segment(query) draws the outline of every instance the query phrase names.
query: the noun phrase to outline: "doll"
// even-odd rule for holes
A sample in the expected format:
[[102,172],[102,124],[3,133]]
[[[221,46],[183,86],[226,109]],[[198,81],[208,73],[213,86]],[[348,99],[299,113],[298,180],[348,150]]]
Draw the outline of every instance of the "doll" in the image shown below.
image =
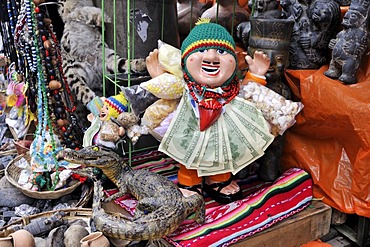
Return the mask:
[[[269,126],[258,107],[239,96],[240,90],[240,85],[236,76],[237,68],[237,59],[235,51],[235,43],[232,37],[225,28],[206,19],[201,19],[183,42],[181,47],[182,67],[184,73],[185,91],[158,149],[176,160],[181,164],[178,174],[178,184],[180,188],[201,193],[201,189],[210,197],[220,203],[228,203],[242,198],[242,192],[232,175],[244,168],[263,155],[266,148],[270,145],[274,138],[270,131]],[[253,59],[247,55],[246,59],[249,65],[248,77],[265,84],[264,75],[269,68],[270,62],[269,58],[261,52],[256,52]],[[153,59],[151,55],[146,59],[149,73],[156,76],[162,72],[160,68],[153,66]]]
[[128,107],[128,103],[122,92],[120,94],[106,98],[95,98],[88,106],[92,112],[88,117],[89,120],[92,124],[86,131],[84,135],[83,146],[100,145],[110,148],[115,149],[117,142],[125,135],[125,131],[124,127],[118,125],[110,119],[112,118],[116,119],[120,114],[127,111]]

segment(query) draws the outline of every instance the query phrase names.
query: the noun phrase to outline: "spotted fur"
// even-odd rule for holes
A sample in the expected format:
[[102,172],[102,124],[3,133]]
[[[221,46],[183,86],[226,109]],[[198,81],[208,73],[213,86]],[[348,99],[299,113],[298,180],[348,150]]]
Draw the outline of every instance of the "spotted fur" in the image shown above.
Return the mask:
[[[63,35],[61,39],[61,52],[63,60],[63,70],[69,86],[79,102],[86,106],[95,96],[102,96],[103,88],[102,89],[103,69],[103,45],[105,49],[105,65],[106,73],[128,73],[128,60],[119,56],[115,52],[102,42],[101,28],[103,19],[102,10],[93,6],[92,0],[58,0],[59,6],[58,11],[64,23],[64,28]],[[132,59],[130,68],[132,73],[144,73],[146,70],[145,59]],[[108,23],[112,20],[104,13],[104,23]]]

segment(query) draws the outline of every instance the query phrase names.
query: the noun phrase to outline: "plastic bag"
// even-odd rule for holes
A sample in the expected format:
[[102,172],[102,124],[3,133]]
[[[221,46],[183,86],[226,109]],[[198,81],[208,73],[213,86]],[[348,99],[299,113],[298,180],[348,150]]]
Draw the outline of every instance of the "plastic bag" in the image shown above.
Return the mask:
[[183,77],[179,77],[168,73],[164,73],[148,81],[141,83],[140,86],[156,96],[156,97],[164,99],[177,99],[181,97],[183,93],[185,83]]
[[183,77],[183,73],[181,65],[181,50],[168,44],[167,44],[160,40],[158,40],[158,59],[161,66],[168,72],[179,77]]
[[252,102],[256,104],[257,108],[261,110],[264,117],[272,126],[272,134],[278,134],[282,135],[285,131],[295,123],[295,117],[302,109],[304,105],[300,102],[295,102],[286,99],[282,96],[274,91],[258,83],[250,82],[242,87],[241,92],[242,96],[247,100]]
[[159,99],[154,95],[148,91],[144,89],[138,85],[134,85],[130,87],[121,87],[121,89],[124,94],[126,98],[130,103],[131,108],[134,114],[138,116],[144,112],[147,108],[149,106]]
[[179,101],[180,100],[170,100],[160,99],[154,103],[150,106],[148,107],[143,116],[142,120],[142,124],[147,126],[149,129],[153,129],[159,126],[162,121],[172,112],[177,108]]

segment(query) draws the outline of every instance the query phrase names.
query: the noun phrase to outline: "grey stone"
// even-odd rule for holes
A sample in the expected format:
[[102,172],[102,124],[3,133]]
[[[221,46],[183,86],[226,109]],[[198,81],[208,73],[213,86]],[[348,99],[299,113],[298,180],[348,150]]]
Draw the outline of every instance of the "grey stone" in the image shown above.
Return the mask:
[[0,180],[0,188],[15,188],[15,186],[14,186],[7,180],[6,176],[3,176]]
[[27,196],[22,193],[21,191],[14,187],[12,188],[7,187],[5,188],[1,188],[0,191],[0,207],[14,207],[18,206],[22,204],[32,204],[34,201],[34,199]]
[[86,228],[80,225],[72,225],[65,231],[64,236],[64,243],[65,247],[71,247],[80,246],[80,240],[84,237],[88,235],[89,235],[89,233],[86,229]]
[[36,237],[35,240],[35,247],[48,247],[47,245],[47,241],[44,239],[40,237]]

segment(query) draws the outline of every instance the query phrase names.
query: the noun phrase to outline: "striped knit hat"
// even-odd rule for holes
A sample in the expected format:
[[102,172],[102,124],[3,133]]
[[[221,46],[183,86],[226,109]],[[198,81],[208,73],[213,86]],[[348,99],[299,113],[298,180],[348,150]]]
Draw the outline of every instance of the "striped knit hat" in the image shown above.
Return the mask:
[[[182,57],[184,70],[191,79],[192,79],[191,75],[188,72],[186,66],[186,61],[189,56],[193,53],[205,49],[220,49],[225,51],[234,56],[236,63],[237,59],[235,51],[235,42],[233,38],[229,33],[226,28],[218,24],[214,23],[210,23],[210,19],[206,18],[200,18],[196,24],[196,25],[182,43],[181,48]],[[229,83],[229,81],[235,76],[237,65],[235,71],[233,75],[224,85]]]
[[117,118],[119,114],[123,112],[127,112],[128,108],[128,103],[125,97],[122,92],[120,94],[113,96],[107,98],[104,102],[104,104],[108,106],[108,113],[109,117],[112,117]]

